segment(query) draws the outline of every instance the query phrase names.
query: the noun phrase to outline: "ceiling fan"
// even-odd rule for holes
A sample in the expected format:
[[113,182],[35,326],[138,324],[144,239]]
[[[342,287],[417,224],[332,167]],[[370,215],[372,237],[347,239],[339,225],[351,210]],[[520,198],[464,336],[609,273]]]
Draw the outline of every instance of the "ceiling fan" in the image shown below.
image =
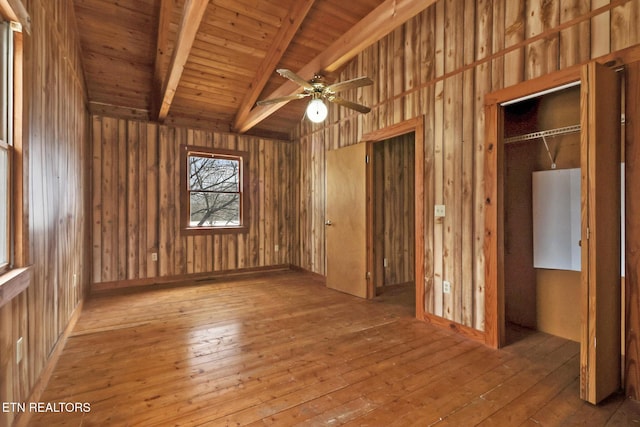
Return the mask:
[[308,82],[295,73],[287,69],[278,69],[277,72],[282,76],[289,79],[302,87],[304,92],[292,95],[258,101],[256,105],[265,105],[283,102],[307,97],[311,97],[306,113],[310,120],[317,123],[321,122],[326,118],[327,112],[327,108],[323,101],[324,100],[335,103],[362,113],[367,113],[371,110],[369,107],[349,101],[336,95],[336,93],[346,90],[365,86],[372,85],[373,81],[368,77],[360,77],[345,81],[327,85],[322,76],[317,75]]

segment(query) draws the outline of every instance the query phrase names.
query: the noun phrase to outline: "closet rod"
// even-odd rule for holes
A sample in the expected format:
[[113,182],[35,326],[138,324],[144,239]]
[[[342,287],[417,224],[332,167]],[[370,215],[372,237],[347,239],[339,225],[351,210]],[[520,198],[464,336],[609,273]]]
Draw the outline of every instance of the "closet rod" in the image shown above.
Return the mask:
[[507,138],[504,139],[504,144],[508,143],[541,138],[545,137],[561,135],[571,133],[579,132],[581,129],[581,125],[574,125],[570,126],[553,129],[535,132],[516,136]]
[[[571,133],[579,132],[582,129],[580,124],[553,129],[535,132],[516,136],[507,138],[504,139],[504,143],[518,142],[520,141],[536,139],[545,137],[561,135]],[[621,116],[621,124],[624,125],[626,124],[626,118],[623,113]]]

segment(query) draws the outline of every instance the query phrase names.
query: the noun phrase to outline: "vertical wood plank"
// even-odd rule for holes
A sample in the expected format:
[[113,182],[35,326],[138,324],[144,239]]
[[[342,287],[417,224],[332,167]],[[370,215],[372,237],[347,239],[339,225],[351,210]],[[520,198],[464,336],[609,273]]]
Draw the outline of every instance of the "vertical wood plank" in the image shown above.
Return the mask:
[[[461,155],[461,194],[460,198],[461,208],[460,246],[461,250],[460,261],[460,312],[459,322],[466,326],[473,327],[474,307],[473,283],[474,279],[473,275],[475,258],[474,253],[474,239],[473,234],[474,220],[473,197],[474,183],[474,149],[473,145],[475,125],[475,120],[468,117],[475,117],[475,95],[474,91],[475,75],[473,68],[463,72],[462,99]],[[474,37],[464,37],[464,64],[473,63],[477,55],[475,50],[476,42],[476,14],[475,1],[465,1],[464,12],[464,28],[475,28]]]
[[[159,198],[160,194],[159,177],[159,162],[158,158],[159,134],[158,126],[147,124],[147,138],[145,142],[147,150],[146,163],[147,191],[145,195],[146,229],[146,267],[147,273],[145,278],[152,277],[156,277],[159,273],[159,238],[158,234],[159,214]],[[152,257],[153,252],[157,255],[158,259],[154,261]]]
[[[484,162],[485,148],[484,144],[486,124],[484,102],[484,95],[490,92],[492,87],[492,69],[490,63],[484,63],[475,68],[475,84],[474,88],[475,104],[475,119],[476,123],[473,143],[474,167],[473,213],[474,223],[474,257],[473,284],[474,322],[473,327],[479,330],[485,330],[484,317],[485,310],[484,303],[485,299],[484,288],[485,267],[483,246],[485,234],[484,208],[485,204],[485,177]],[[482,59],[491,53],[493,20],[492,7],[490,0],[479,4],[477,13],[478,21],[476,44],[476,59]]]
[[[592,18],[590,25],[590,33],[591,37],[590,42],[591,52],[591,58],[596,58],[611,52],[611,12],[608,11]],[[610,0],[591,0],[591,10],[595,10],[610,3]]]
[[102,142],[101,140],[103,157],[102,192],[103,197],[102,206],[102,239],[103,256],[102,271],[101,275],[102,281],[110,281],[115,279],[114,274],[117,274],[116,249],[114,238],[117,234],[116,224],[114,224],[117,220],[117,199],[113,199],[116,192],[114,189],[114,181],[117,181],[114,172],[113,148],[117,142],[117,121],[112,119],[104,118],[103,123]]
[[625,99],[625,113],[628,120],[625,126],[626,130],[625,145],[625,231],[626,241],[624,246],[626,250],[625,307],[626,340],[625,347],[625,394],[636,401],[640,398],[640,339],[637,333],[637,329],[640,324],[640,224],[636,219],[640,214],[640,198],[638,194],[640,187],[640,106],[637,101],[640,97],[640,62],[636,62],[627,66],[625,72],[625,84],[627,89]]
[[138,147],[137,163],[135,167],[138,169],[138,188],[133,193],[135,194],[134,199],[138,205],[137,212],[137,228],[136,232],[137,236],[137,249],[135,263],[136,263],[137,273],[136,277],[147,277],[147,226],[146,228],[147,221],[146,206],[148,202],[146,197],[148,193],[147,186],[147,170],[146,166],[147,156],[147,123],[138,123],[137,129]]
[[[590,23],[585,21],[577,25],[562,31],[560,34],[560,49],[559,54],[560,68],[565,68],[572,65],[579,64],[588,60],[590,53],[590,45],[581,41],[590,39]],[[583,0],[561,0],[560,23],[563,23],[589,12],[589,1]]]
[[[443,193],[444,179],[443,171],[444,159],[443,147],[444,143],[444,84],[441,79],[435,83],[434,96],[434,126],[433,130],[434,146],[434,205],[440,205],[444,203]],[[443,254],[444,222],[443,218],[436,218],[434,224],[433,240],[434,252],[434,278],[433,295],[434,315],[443,316],[443,307],[442,284],[444,273]],[[443,76],[445,67],[444,53],[445,49],[445,30],[444,26],[445,10],[444,3],[437,2],[435,12],[435,77]],[[434,207],[427,207],[428,211],[433,211]]]
[[[404,35],[403,28],[399,26],[392,34],[393,45],[392,49],[393,57],[393,73],[389,73],[388,76],[391,80],[390,84],[392,88],[392,92],[393,96],[402,94],[405,85],[404,81],[406,72],[404,66],[405,66],[404,57],[405,52],[403,48],[404,44]],[[395,96],[392,109],[393,113],[394,114],[386,116],[387,121],[386,126],[401,122],[404,118],[404,106],[403,99]]]
[[138,196],[141,185],[139,174],[139,167],[138,160],[140,148],[139,145],[139,123],[131,121],[127,123],[126,132],[127,130],[126,144],[123,144],[126,149],[126,193],[127,200],[125,205],[127,225],[126,230],[127,236],[126,248],[126,278],[131,279],[139,277],[138,263],[139,261],[139,251],[138,244],[140,240],[138,219],[140,206]]
[[640,31],[638,23],[640,22],[640,6],[637,1],[630,1],[623,5],[615,7],[611,12],[611,47],[612,51],[620,50],[634,45],[640,42]]
[[180,211],[179,207],[181,203],[180,184],[180,173],[179,160],[181,155],[180,148],[181,144],[187,143],[187,137],[188,129],[176,129],[176,139],[171,142],[171,154],[172,158],[170,175],[170,179],[172,183],[172,198],[170,207],[172,223],[172,237],[175,243],[174,274],[181,275],[186,273],[186,237],[181,232]]
[[103,138],[102,133],[102,119],[95,116],[92,122],[93,138],[93,144],[92,151],[93,155],[92,168],[93,173],[92,180],[92,272],[92,282],[100,282],[102,275],[102,258],[104,251],[102,236],[103,216],[102,184],[103,180],[102,171],[102,142]]
[[[525,15],[525,0],[505,1],[504,18],[504,47],[509,47],[514,45],[523,41],[525,37],[525,30],[529,30]],[[503,85],[499,87],[494,86],[494,89],[511,86],[522,81],[525,77],[525,48],[519,48],[504,55],[504,66],[503,70],[494,69],[494,75],[497,79],[496,72],[503,74]],[[535,2],[529,2],[529,4],[535,4]]]
[[[461,73],[445,79],[444,85],[443,174],[443,205],[450,207],[444,218],[443,257],[444,266],[443,279],[451,283],[451,292],[443,294],[443,316],[448,319],[460,322],[462,300],[461,263],[461,245],[462,208],[461,199],[462,121],[458,119],[462,116],[462,89],[463,81]],[[446,2],[445,20],[445,72],[449,72],[460,68],[463,64],[464,54],[464,40],[463,35],[464,23],[463,2],[456,0],[450,0]]]
[[171,157],[169,147],[169,141],[173,139],[170,134],[170,129],[165,126],[160,126],[158,134],[158,192],[159,190],[158,208],[158,272],[161,277],[172,274],[171,264],[173,260],[172,253],[172,247],[173,245],[170,234],[170,215],[169,206],[171,202],[170,189],[171,182],[170,177],[170,161]]
[[[435,183],[436,179],[435,168],[436,161],[435,146],[435,113],[435,89],[432,85],[424,90],[426,103],[426,107],[424,123],[421,136],[423,144],[424,169],[422,174],[423,186],[422,190],[424,203],[424,229],[423,233],[424,263],[424,300],[416,302],[417,306],[422,308],[424,312],[435,314],[435,304],[436,292],[435,288],[436,264],[439,260],[436,256],[435,239],[436,231],[433,205],[437,203],[435,197]],[[418,206],[420,194],[416,194],[416,209]],[[421,178],[419,169],[416,169],[417,180]],[[416,223],[416,233],[421,229]],[[421,134],[416,131],[416,138]],[[420,150],[416,150],[417,157]],[[416,250],[417,257],[420,250]],[[418,274],[416,280],[420,279]],[[420,187],[417,183],[416,188]]]
[[117,273],[116,280],[124,280],[127,276],[127,234],[128,229],[127,224],[128,220],[127,199],[127,170],[128,166],[127,145],[127,124],[123,121],[117,121],[118,130],[116,144],[116,150],[114,150],[114,165],[117,175],[115,198],[117,206],[117,219],[114,223],[115,229],[115,243],[117,260],[116,269]]
[[[505,0],[495,0],[493,6],[493,11],[492,24],[493,30],[492,49],[491,53],[497,54],[499,52],[505,47],[505,21],[506,7],[509,5],[513,6],[513,2]],[[492,60],[492,89],[497,90],[503,88],[505,85],[504,81],[505,75],[505,59],[506,55],[499,55]],[[516,0],[515,4],[519,4],[520,0]]]
[[[541,40],[528,44],[526,49],[525,74],[527,79],[532,79],[557,70],[558,54],[558,36],[554,35]],[[526,9],[526,38],[532,37],[558,25],[559,15],[559,0],[550,0],[542,2],[528,2]]]
[[[389,74],[388,69],[392,64],[388,64],[389,55],[388,51],[392,49],[388,45],[390,42],[386,36],[378,42],[378,47],[379,73],[377,74],[378,78],[376,86],[378,98],[379,101],[390,99],[389,87],[387,83],[387,79]],[[375,111],[377,114],[377,119],[376,128],[380,129],[386,127],[386,119],[389,115],[391,106],[389,106],[388,102],[379,102],[379,106]]]
[[[403,37],[404,41],[403,54],[404,63],[403,67],[406,75],[404,82],[403,92],[411,91],[420,82],[420,49],[422,45],[419,41],[420,33],[419,29],[422,27],[422,15],[418,15],[415,19],[408,21],[403,28]],[[404,104],[403,109],[407,118],[414,118],[418,113],[420,106],[417,101],[419,93],[412,92],[410,96],[404,98]]]

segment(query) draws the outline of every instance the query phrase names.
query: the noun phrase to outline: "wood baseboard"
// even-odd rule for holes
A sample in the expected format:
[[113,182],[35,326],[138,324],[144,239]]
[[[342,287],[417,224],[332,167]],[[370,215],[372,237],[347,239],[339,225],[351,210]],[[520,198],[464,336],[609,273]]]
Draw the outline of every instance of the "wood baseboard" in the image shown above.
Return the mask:
[[[53,371],[56,366],[65,346],[67,340],[71,334],[82,312],[84,300],[81,300],[74,310],[65,329],[59,338],[50,354],[50,355],[35,384],[32,389],[27,402],[39,402],[41,396],[49,381]],[[13,427],[26,427],[29,423],[31,415],[31,411],[19,412],[13,423]]]
[[290,269],[294,271],[297,271],[302,272],[308,274],[312,276],[316,279],[322,282],[323,284],[326,283],[326,276],[303,268],[298,266],[292,265],[290,265]]
[[438,316],[426,313],[424,315],[424,320],[430,323],[438,326],[444,328],[449,329],[465,337],[473,340],[478,342],[485,343],[485,333],[483,332]]
[[117,290],[128,289],[158,285],[163,285],[182,284],[192,282],[194,283],[209,280],[223,278],[227,278],[260,273],[283,271],[293,269],[289,264],[281,264],[272,266],[249,268],[192,274],[138,279],[127,280],[97,283],[92,284],[91,289],[91,294]]

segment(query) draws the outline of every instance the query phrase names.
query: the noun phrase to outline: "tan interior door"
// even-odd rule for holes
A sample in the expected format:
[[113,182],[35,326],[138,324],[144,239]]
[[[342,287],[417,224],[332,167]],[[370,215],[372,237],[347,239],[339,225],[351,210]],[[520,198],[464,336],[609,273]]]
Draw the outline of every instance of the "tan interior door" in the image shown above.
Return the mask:
[[600,64],[590,63],[584,67],[582,75],[581,113],[582,215],[582,280],[581,387],[581,398],[595,404],[599,402],[620,388],[621,366],[621,351],[620,312],[621,308],[620,233],[620,163],[621,111],[620,84],[616,72]]
[[362,143],[326,152],[326,211],[325,222],[327,287],[363,298],[367,298],[366,234],[366,143]]

